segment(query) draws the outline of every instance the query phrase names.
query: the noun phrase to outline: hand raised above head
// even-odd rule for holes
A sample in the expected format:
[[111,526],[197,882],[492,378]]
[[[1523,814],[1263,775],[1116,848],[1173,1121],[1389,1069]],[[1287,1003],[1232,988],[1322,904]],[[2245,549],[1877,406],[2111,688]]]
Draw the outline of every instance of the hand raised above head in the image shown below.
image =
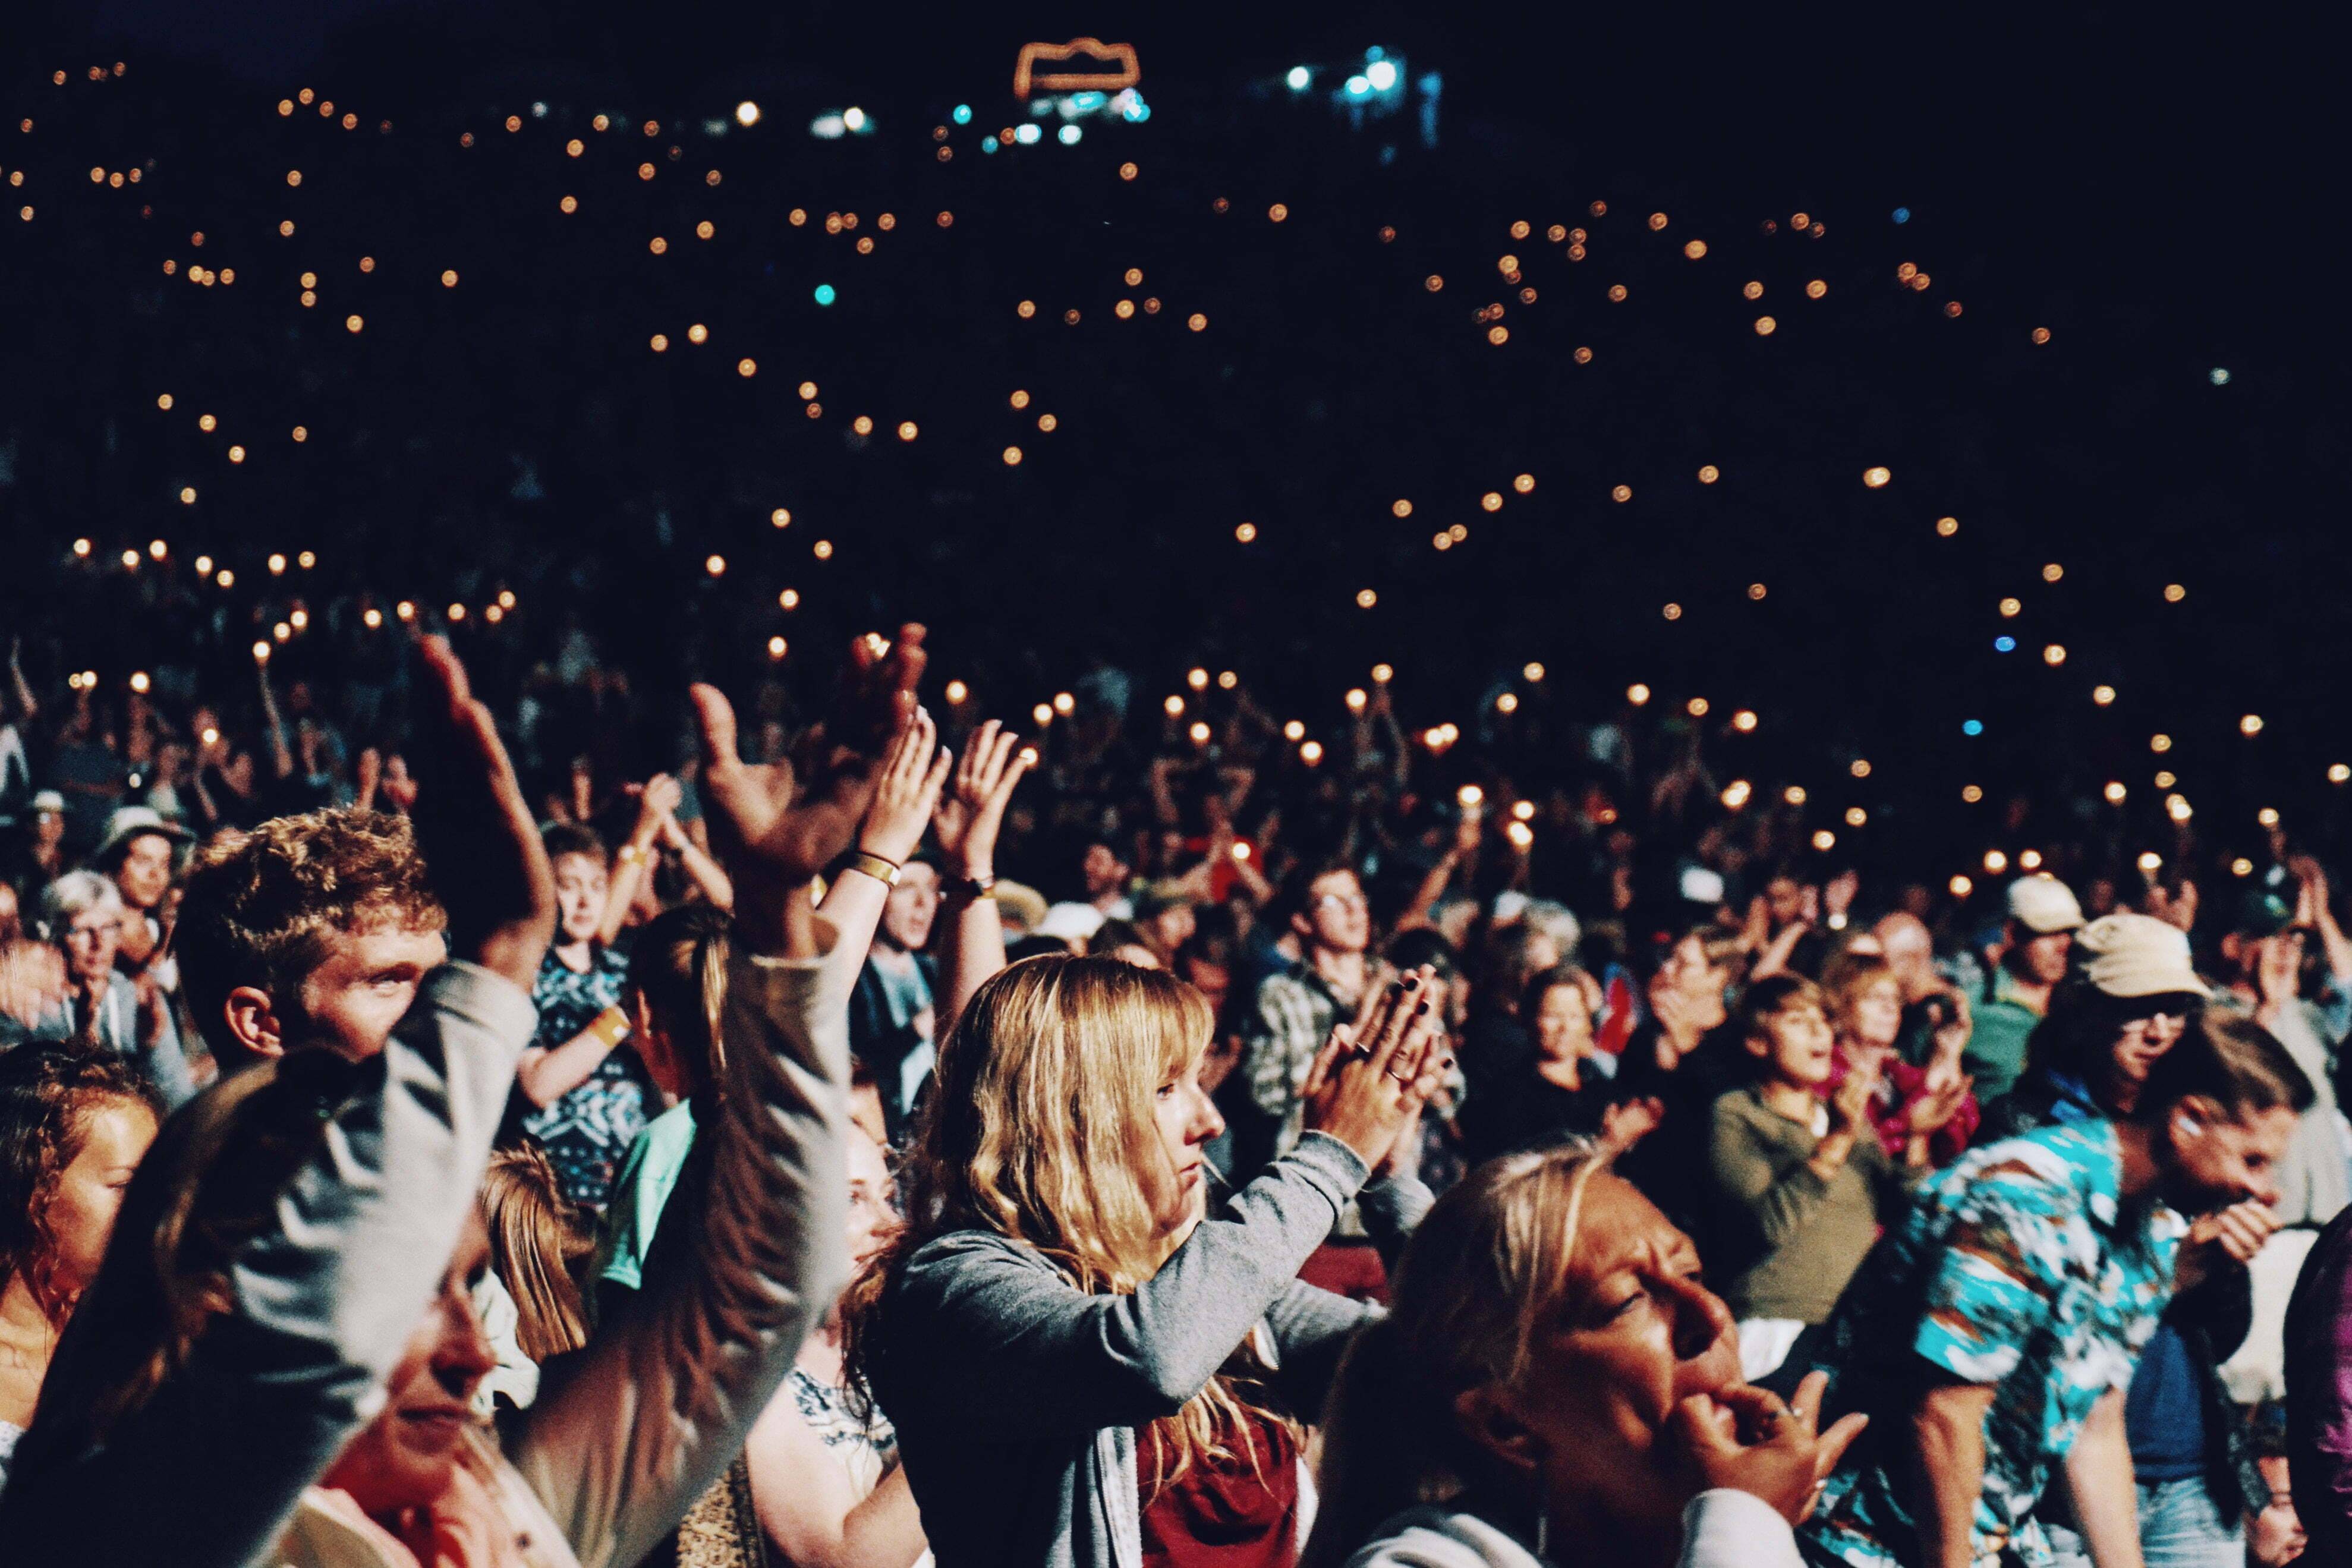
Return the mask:
[[419,645],[427,677],[419,721],[421,770],[410,797],[417,840],[433,888],[447,913],[450,954],[477,963],[529,990],[554,931],[556,904],[552,874],[540,835],[488,710],[472,695],[466,670],[445,638],[432,636]]
[[801,748],[803,762],[748,764],[739,756],[735,711],[724,694],[704,683],[691,688],[700,731],[704,817],[713,850],[735,887],[738,916],[756,947],[781,941],[787,914],[822,868],[851,847],[893,742],[914,711],[914,688],[924,666],[923,627],[908,625],[894,646],[877,647],[878,639],[861,637],[854,643],[839,710]]
[[961,877],[976,878],[992,875],[994,847],[1013,789],[1034,762],[1034,753],[1019,746],[1017,734],[991,719],[972,732],[950,787],[941,795],[932,820],[943,852]]
[[912,720],[901,732],[877,780],[874,797],[857,837],[860,849],[898,865],[903,863],[919,848],[953,762],[952,753],[938,746],[936,726],[927,710],[918,707]]

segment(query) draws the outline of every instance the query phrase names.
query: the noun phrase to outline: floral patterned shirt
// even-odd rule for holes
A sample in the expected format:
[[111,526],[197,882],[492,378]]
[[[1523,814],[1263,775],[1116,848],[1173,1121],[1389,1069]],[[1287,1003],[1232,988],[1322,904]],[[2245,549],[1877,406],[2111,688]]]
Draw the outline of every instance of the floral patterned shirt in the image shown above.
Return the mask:
[[[604,1209],[619,1163],[661,1103],[659,1093],[630,1043],[625,1041],[604,1057],[588,1079],[550,1105],[527,1111],[522,1127],[544,1145],[568,1202],[597,1213]],[[532,989],[540,1021],[532,1045],[546,1049],[557,1048],[578,1036],[596,1016],[621,1000],[627,965],[625,951],[597,943],[586,972],[572,971],[550,950]]]
[[1813,1562],[1874,1568],[1920,1562],[1899,1415],[1925,1384],[1940,1378],[1995,1387],[1983,1428],[1984,1479],[1973,1521],[1973,1561],[1982,1568],[2002,1561],[2043,1568],[2053,1559],[2033,1509],[2101,1396],[2125,1386],[2172,1292],[2175,1253],[2185,1226],[2159,1203],[2123,1204],[2120,1149],[2111,1122],[2095,1119],[2046,1127],[1973,1151],[1920,1191],[1911,1213],[1857,1276],[1818,1360],[1833,1377],[1832,1408],[1870,1410],[1877,1418],[1828,1484],[1817,1511],[1800,1534]]

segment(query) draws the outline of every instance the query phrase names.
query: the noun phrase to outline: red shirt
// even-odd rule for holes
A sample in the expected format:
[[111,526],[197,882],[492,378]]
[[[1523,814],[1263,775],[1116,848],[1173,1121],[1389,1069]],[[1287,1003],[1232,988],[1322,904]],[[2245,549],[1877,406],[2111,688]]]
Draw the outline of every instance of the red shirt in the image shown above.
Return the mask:
[[1150,1428],[1138,1433],[1139,1485],[1144,1500],[1140,1517],[1144,1568],[1289,1568],[1296,1562],[1298,1502],[1297,1445],[1286,1427],[1262,1414],[1249,1413],[1244,1436],[1252,1451],[1224,1458],[1197,1458],[1183,1475],[1153,1493],[1157,1437]]
[[[1905,1156],[1909,1136],[1906,1119],[1910,1105],[1925,1096],[1927,1070],[1890,1056],[1882,1067],[1872,1118],[1886,1152],[1899,1163]],[[1972,1092],[1965,1096],[1948,1121],[1929,1135],[1929,1159],[1935,1166],[1946,1165],[1966,1151],[1981,1120],[1980,1107]],[[1820,1091],[1824,1101],[1833,1098],[1850,1068],[1843,1044],[1835,1053],[1831,1077]]]

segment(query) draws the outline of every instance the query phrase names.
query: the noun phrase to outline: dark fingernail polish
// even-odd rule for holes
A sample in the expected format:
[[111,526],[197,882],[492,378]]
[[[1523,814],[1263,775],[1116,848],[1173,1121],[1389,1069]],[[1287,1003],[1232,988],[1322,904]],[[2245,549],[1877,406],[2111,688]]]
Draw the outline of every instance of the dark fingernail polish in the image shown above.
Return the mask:
[[1414,1011],[1417,1017],[1427,1015],[1430,1010],[1429,1004],[1423,1002],[1417,1005]]

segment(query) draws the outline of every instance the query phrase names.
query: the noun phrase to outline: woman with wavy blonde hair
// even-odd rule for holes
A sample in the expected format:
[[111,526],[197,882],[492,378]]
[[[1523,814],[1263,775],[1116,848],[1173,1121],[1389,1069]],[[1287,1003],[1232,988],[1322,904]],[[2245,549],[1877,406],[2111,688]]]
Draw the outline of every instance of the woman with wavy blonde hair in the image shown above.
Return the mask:
[[1040,957],[1010,967],[980,987],[940,1053],[937,1091],[908,1168],[908,1226],[862,1279],[850,1310],[853,1364],[898,1428],[902,1458],[940,1568],[1049,1563],[1079,1568],[1288,1568],[1304,1536],[1312,1503],[1300,1481],[1298,1428],[1280,1412],[1318,1408],[1344,1338],[1378,1310],[1303,1285],[1295,1275],[1353,1199],[1375,1230],[1398,1234],[1428,1205],[1427,1191],[1397,1169],[1415,1149],[1419,1111],[1448,1065],[1435,983],[1425,970],[1381,991],[1356,1025],[1336,1027],[1303,1086],[1306,1133],[1297,1147],[1232,1196],[1212,1202],[1203,1147],[1223,1126],[1198,1079],[1213,1022],[1204,998],[1174,977],[1105,958]]

